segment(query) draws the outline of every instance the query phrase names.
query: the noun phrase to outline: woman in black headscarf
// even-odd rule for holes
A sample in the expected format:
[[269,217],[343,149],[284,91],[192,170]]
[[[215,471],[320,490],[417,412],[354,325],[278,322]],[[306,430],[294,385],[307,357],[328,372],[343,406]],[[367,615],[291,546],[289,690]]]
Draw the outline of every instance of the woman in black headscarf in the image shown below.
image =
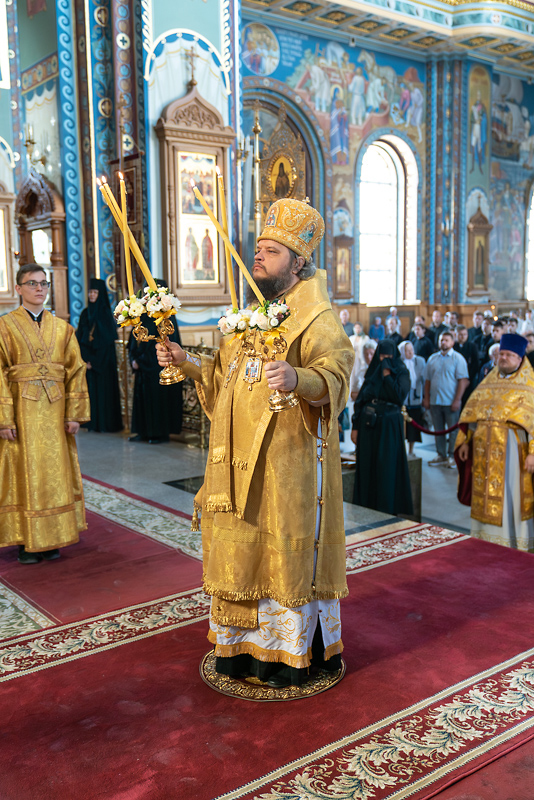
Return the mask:
[[[135,374],[131,429],[133,435],[129,437],[129,441],[141,442],[146,441],[152,444],[159,444],[169,441],[169,434],[179,434],[182,428],[182,383],[165,386],[159,383],[159,374],[161,370],[157,360],[157,353],[154,341],[139,342],[131,334],[128,345],[130,363]],[[141,318],[143,326],[147,328],[149,334],[157,337],[158,333],[155,321],[145,314]],[[181,344],[176,318],[170,317],[175,331],[168,337],[171,341]],[[157,286],[166,287],[167,283],[161,279],[156,279]]]
[[91,420],[83,426],[91,430],[105,432],[117,432],[123,429],[121,410],[115,346],[117,335],[117,327],[111,309],[105,281],[91,277],[90,282],[88,307],[82,311],[76,335],[80,345],[81,354],[88,367],[86,373],[91,409]]
[[410,376],[399,355],[398,350],[393,341],[383,340],[378,345],[355,404],[352,422],[352,440],[357,444],[355,482],[353,503],[394,515],[413,514],[413,506],[406,453],[404,443],[404,423],[401,411],[402,404],[410,389]]

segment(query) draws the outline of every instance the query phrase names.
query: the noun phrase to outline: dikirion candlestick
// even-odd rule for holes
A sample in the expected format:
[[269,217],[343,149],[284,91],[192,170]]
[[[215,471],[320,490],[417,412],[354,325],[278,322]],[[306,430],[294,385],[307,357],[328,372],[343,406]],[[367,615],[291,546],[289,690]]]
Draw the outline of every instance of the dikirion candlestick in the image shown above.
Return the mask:
[[[227,242],[224,242],[226,266],[231,297],[232,308],[237,310],[239,308],[232,265],[231,253]],[[223,176],[218,167],[216,167],[222,223],[223,229],[229,239],[229,234],[225,195],[224,190],[224,185]]]
[[125,185],[124,176],[119,171],[118,175],[120,184],[121,205],[123,228],[123,240],[125,263],[126,274],[128,293],[131,298],[134,294],[134,289],[131,265],[130,249],[127,231],[129,228],[127,218],[126,186]]
[[265,304],[265,299],[259,288],[227,235],[217,219],[207,204],[195,183],[191,179],[191,187],[196,197],[204,209],[206,213],[216,228],[224,243],[227,244],[230,251],[243,274],[257,298],[260,304]]
[[[145,259],[134,236],[128,226],[126,226],[126,231],[130,248],[137,262],[150,289],[156,292],[158,288],[151,274]],[[123,232],[123,223],[121,210],[104,175],[103,175],[101,179],[97,179],[97,183],[101,192],[104,201],[108,206],[121,232]]]

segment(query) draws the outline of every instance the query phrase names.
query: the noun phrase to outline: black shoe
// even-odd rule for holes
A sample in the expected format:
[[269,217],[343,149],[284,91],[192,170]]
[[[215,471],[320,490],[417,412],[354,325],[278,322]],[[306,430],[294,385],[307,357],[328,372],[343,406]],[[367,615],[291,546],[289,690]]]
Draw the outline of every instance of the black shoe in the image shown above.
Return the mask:
[[39,563],[42,559],[41,553],[34,553],[26,552],[24,545],[19,545],[18,561],[22,564],[34,564]]
[[157,444],[166,443],[169,441],[169,437],[159,437],[155,438],[152,438],[148,440],[149,445],[150,444]]
[[60,553],[58,548],[46,551],[45,551],[41,554],[43,559],[49,561],[54,560],[60,558]]
[[139,434],[138,434],[136,435],[135,435],[128,437],[128,441],[131,442],[138,442],[143,441],[143,437]]
[[288,687],[292,685],[290,679],[282,676],[283,675],[274,675],[265,682],[270,687],[276,689],[280,689]]

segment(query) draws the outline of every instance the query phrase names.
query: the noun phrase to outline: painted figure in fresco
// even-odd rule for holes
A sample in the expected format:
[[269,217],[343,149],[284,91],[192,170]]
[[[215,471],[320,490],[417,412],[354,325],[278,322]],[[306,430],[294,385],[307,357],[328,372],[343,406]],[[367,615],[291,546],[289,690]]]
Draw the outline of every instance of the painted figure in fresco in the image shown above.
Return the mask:
[[330,119],[330,151],[333,162],[339,164],[346,164],[348,160],[349,148],[348,114],[344,106],[339,87],[336,87],[333,94],[332,99]]
[[481,98],[481,92],[478,90],[475,102],[471,108],[471,153],[472,159],[470,173],[474,172],[476,162],[482,175],[483,173],[483,168],[486,158],[486,146],[488,135],[488,123],[487,112]]
[[357,67],[353,78],[349,86],[349,90],[352,94],[351,111],[351,123],[355,125],[362,126],[364,122],[366,114],[365,87],[365,80],[363,75],[363,71],[361,67]]
[[189,275],[194,276],[197,268],[199,250],[197,242],[190,226],[185,242],[185,248],[186,260],[185,269],[190,280]]
[[419,143],[422,143],[422,136],[421,125],[423,120],[424,98],[420,88],[412,83],[409,83],[408,87],[410,92],[410,105],[407,112],[405,125],[407,126],[411,125],[417,129]]
[[288,174],[285,172],[284,163],[280,161],[278,174],[276,178],[275,187],[275,193],[276,197],[280,199],[285,197],[289,194],[290,188],[290,182]]
[[393,67],[387,66],[381,66],[377,65],[374,53],[362,50],[358,58],[358,62],[364,64],[366,72],[369,76],[370,82],[378,78],[383,79],[383,90],[385,98],[385,102],[389,103],[393,96],[397,83],[397,76]]
[[404,81],[400,83],[400,90],[401,88],[399,104],[398,108],[400,116],[405,120],[410,104],[411,97],[410,92]]
[[315,107],[316,111],[320,111],[327,112],[330,99],[330,81],[328,76],[319,64],[313,64],[309,69],[311,82],[310,89],[310,93],[314,100]]
[[379,77],[375,77],[369,80],[366,96],[367,112],[379,112],[382,105],[387,105],[386,88],[386,82],[384,78]]
[[343,65],[343,61],[346,54],[344,49],[340,43],[331,41],[326,44],[325,55],[326,59],[329,64],[334,64],[335,62],[340,69],[341,69]]
[[214,280],[215,277],[213,263],[213,244],[209,235],[209,231],[207,228],[201,244],[202,266],[205,280]]

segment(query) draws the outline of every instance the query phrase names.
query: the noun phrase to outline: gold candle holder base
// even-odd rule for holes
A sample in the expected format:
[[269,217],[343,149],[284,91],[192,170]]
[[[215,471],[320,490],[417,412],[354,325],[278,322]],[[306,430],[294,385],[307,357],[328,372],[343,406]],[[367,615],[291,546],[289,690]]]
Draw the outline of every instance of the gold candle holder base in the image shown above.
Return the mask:
[[293,391],[287,392],[282,392],[276,389],[269,397],[269,410],[276,413],[295,407],[299,404],[299,399]]
[[[143,342],[154,340],[161,344],[169,350],[166,341],[167,337],[174,332],[174,327],[172,322],[168,319],[164,319],[158,326],[158,337],[149,334],[147,328],[139,324],[133,328],[133,334],[138,341]],[[169,364],[159,374],[159,383],[162,385],[172,385],[185,380],[186,376],[180,367]]]
[[185,380],[186,376],[179,366],[167,365],[159,374],[159,383],[166,386],[175,384]]

